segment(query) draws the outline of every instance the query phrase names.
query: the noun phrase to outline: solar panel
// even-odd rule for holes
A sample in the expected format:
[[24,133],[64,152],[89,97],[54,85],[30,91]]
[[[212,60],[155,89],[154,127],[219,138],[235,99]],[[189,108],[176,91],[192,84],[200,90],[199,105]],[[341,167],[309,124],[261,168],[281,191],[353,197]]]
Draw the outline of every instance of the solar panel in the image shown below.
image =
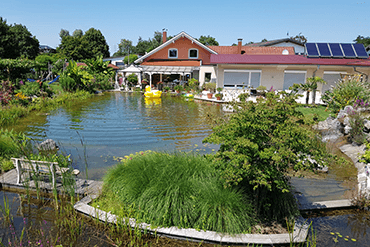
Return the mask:
[[363,44],[351,44],[353,45],[353,49],[354,48],[358,58],[367,58],[369,57],[367,53]]
[[329,43],[329,46],[331,50],[332,54],[333,57],[338,58],[343,58],[344,56],[344,55],[342,51],[341,47],[339,43]]
[[353,49],[352,44],[341,44],[344,54],[346,58],[356,58],[356,55]]
[[321,57],[331,57],[332,55],[329,48],[327,43],[316,43],[319,50],[320,56]]
[[305,45],[308,58],[309,57],[319,57],[320,55],[317,49],[316,44],[317,43],[306,43]]

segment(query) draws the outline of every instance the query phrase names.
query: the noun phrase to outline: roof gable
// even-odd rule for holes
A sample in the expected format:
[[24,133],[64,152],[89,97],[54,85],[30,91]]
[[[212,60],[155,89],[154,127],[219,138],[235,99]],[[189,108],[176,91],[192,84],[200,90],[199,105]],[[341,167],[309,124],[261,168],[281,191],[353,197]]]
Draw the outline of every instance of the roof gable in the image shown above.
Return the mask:
[[216,52],[210,48],[204,45],[197,40],[192,37],[188,34],[185,32],[183,31],[171,39],[159,46],[143,56],[134,61],[135,63],[139,63],[143,61],[148,57],[161,50],[169,45],[173,43],[177,40],[184,37],[188,38],[189,40],[208,51],[212,54],[217,54],[217,52]]
[[304,44],[300,42],[290,38],[285,38],[281,39],[271,40],[269,41],[261,42],[250,44],[245,45],[248,46],[259,47],[277,45],[275,44],[290,42],[299,45],[304,46]]

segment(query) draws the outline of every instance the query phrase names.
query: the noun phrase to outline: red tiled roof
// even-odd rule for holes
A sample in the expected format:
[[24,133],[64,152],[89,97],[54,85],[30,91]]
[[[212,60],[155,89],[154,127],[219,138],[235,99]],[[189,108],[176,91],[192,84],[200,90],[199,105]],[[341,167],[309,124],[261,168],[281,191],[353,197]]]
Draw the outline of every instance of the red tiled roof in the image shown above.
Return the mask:
[[341,59],[319,58],[308,58],[304,56],[300,55],[252,55],[226,54],[217,54],[219,55],[212,54],[210,60],[212,64],[275,64],[308,65],[332,65],[355,66],[370,66],[370,59]]
[[[252,55],[265,55],[270,54],[281,55],[284,50],[288,50],[289,54],[295,54],[294,47],[258,47],[242,46],[240,50],[245,51],[245,54]],[[211,49],[215,51],[219,54],[238,54],[238,46],[207,46]]]
[[120,68],[113,64],[108,64],[108,67],[110,67],[117,70]]

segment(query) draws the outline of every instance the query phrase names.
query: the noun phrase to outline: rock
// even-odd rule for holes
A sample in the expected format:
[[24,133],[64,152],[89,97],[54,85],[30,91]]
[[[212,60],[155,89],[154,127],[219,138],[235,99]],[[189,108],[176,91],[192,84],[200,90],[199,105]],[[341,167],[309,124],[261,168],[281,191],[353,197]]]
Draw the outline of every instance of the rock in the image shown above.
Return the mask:
[[370,121],[366,119],[364,119],[364,132],[366,133],[370,133]]
[[352,129],[353,128],[348,125],[344,127],[344,134],[347,135],[349,134]]
[[37,148],[41,150],[48,151],[58,149],[58,147],[55,141],[51,139],[47,139],[37,146]]
[[350,119],[348,116],[344,118],[343,123],[345,126],[350,126]]

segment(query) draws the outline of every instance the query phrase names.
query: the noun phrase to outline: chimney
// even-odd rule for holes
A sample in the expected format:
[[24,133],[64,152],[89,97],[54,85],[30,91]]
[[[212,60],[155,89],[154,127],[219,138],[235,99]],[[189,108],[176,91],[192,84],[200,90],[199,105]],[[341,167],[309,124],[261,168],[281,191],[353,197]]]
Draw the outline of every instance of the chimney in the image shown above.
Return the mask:
[[163,34],[162,43],[165,43],[167,40],[167,29],[163,29],[162,32],[163,30]]
[[241,54],[242,48],[242,40],[240,37],[238,40],[238,54]]

